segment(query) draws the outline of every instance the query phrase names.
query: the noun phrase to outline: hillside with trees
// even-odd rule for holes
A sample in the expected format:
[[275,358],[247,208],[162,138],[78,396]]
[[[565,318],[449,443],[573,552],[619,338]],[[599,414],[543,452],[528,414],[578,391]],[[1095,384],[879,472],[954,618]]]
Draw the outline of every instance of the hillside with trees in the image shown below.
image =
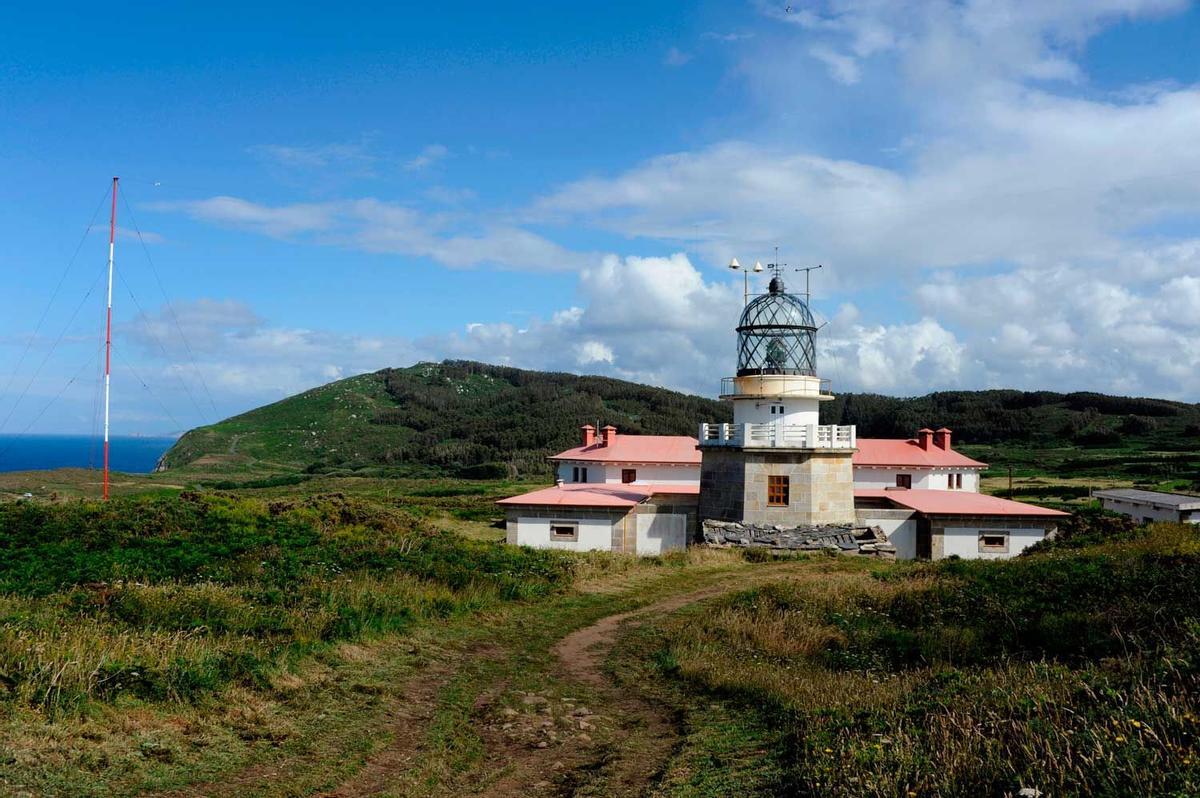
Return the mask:
[[[546,456],[574,445],[583,423],[613,424],[626,433],[695,435],[699,421],[730,421],[727,403],[606,377],[541,372],[465,361],[447,361],[379,371],[335,382],[186,434],[163,458],[164,469],[195,465],[211,470],[327,473],[377,471],[396,474],[492,477],[549,475]],[[910,399],[868,394],[843,394],[822,406],[823,423],[856,424],[861,437],[910,437],[920,426],[951,427],[956,443],[998,462],[1017,450],[1059,450],[1059,463],[1079,471],[1071,452],[1088,450],[1093,458],[1107,451],[1130,452],[1155,461],[1149,466],[1187,480],[1200,480],[1194,455],[1200,447],[1200,405],[1155,399],[1118,397],[1100,394],[991,390],[940,392]]]

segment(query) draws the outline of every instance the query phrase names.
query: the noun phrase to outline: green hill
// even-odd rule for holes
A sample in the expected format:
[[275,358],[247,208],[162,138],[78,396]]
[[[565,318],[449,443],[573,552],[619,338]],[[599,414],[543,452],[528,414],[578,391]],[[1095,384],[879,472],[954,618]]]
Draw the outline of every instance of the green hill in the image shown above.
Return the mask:
[[383,466],[403,471],[482,476],[549,474],[546,455],[576,445],[580,425],[599,421],[633,434],[695,434],[699,420],[730,420],[730,409],[721,402],[610,378],[533,371],[461,361],[447,361],[440,364],[420,363],[408,368],[388,369],[335,382],[187,433],[165,454],[159,467],[171,469],[190,465],[208,470],[350,471]]
[[[579,425],[600,421],[634,434],[694,434],[700,420],[722,421],[731,418],[728,406],[717,401],[609,378],[533,371],[461,361],[385,370],[335,382],[186,434],[163,458],[163,468],[190,466],[210,471],[283,472],[352,472],[382,468],[394,473],[473,476],[548,475],[546,456],[575,444]],[[955,430],[955,442],[996,465],[1027,462],[1045,472],[1063,475],[1109,474],[1152,484],[1165,480],[1200,481],[1200,405],[1097,394],[992,390],[941,392],[911,399],[847,393],[821,406],[825,423],[856,424],[862,437],[909,437],[921,426],[947,426]]]

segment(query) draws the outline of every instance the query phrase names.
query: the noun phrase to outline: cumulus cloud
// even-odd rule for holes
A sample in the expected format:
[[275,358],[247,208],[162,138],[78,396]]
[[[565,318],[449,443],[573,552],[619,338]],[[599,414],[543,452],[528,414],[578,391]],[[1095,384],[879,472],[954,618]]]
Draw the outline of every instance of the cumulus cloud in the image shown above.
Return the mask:
[[350,335],[321,330],[273,325],[243,302],[202,298],[145,313],[123,327],[118,338],[134,342],[146,364],[138,371],[154,389],[184,407],[208,415],[207,395],[215,397],[221,412],[236,412],[340,378],[393,365],[409,364],[417,357],[409,341],[396,337]]
[[270,206],[235,197],[221,196],[206,199],[155,203],[149,207],[161,211],[181,211],[198,220],[234,227],[278,238],[304,240],[319,244],[343,246],[369,252],[428,257],[450,268],[467,268],[486,264],[502,268],[532,271],[574,271],[598,260],[595,254],[570,250],[525,228],[499,221],[478,225],[454,215],[430,213],[402,204],[386,202],[372,198],[321,203],[304,203]]
[[426,169],[443,160],[451,153],[445,145],[435,143],[426,146],[415,156],[404,163],[404,169],[411,171],[418,171]]

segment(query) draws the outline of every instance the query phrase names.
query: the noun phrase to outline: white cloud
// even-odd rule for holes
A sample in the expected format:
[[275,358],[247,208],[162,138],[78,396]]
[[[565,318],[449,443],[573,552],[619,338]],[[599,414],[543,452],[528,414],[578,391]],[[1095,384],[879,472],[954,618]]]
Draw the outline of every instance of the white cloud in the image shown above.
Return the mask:
[[288,168],[311,169],[323,168],[333,165],[359,167],[369,167],[380,159],[371,151],[368,140],[356,142],[341,142],[299,145],[271,144],[254,145],[248,149],[250,153],[269,163]]
[[286,237],[300,233],[309,233],[328,229],[332,225],[336,209],[334,205],[327,203],[318,204],[300,203],[272,207],[229,196],[217,196],[200,200],[150,203],[148,207],[153,210],[164,211],[181,211],[196,219],[204,221],[228,225],[275,237]]
[[455,215],[429,213],[404,205],[369,198],[313,204],[304,203],[270,206],[239,198],[222,196],[208,199],[154,203],[148,207],[161,211],[182,211],[193,218],[284,239],[304,239],[318,244],[343,246],[369,252],[428,257],[450,268],[467,268],[483,265],[526,271],[574,271],[599,260],[596,254],[571,251],[523,227],[497,222],[481,226]]
[[809,48],[809,55],[826,65],[832,77],[840,83],[850,85],[858,83],[861,78],[861,71],[858,61],[851,56],[841,53],[826,45],[817,44]]
[[424,147],[419,154],[410,159],[404,163],[404,168],[409,171],[418,171],[426,169],[443,160],[450,155],[450,150],[444,145],[435,143]]
[[680,67],[685,65],[693,59],[693,55],[673,46],[668,49],[663,60],[664,64],[670,67]]

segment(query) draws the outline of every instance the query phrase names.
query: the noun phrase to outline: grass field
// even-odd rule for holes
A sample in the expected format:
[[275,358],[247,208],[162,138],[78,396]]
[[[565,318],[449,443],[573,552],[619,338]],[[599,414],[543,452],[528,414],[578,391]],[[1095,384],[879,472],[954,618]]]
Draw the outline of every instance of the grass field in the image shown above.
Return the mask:
[[[1197,795],[1200,692],[1200,546],[1195,529],[1088,520],[1068,525],[1068,539],[1011,563],[880,564],[828,557],[749,563],[731,551],[639,560],[604,554],[577,556],[505,548],[494,499],[529,489],[534,481],[394,478],[383,474],[309,474],[193,469],[116,478],[114,502],[78,501],[98,488],[92,471],[0,474],[0,493],[34,499],[0,505],[0,796],[359,795],[1013,795],[1024,786],[1052,795]],[[1013,475],[1018,499],[1086,506],[1088,488],[1133,483],[1119,454],[1078,451],[1032,455]],[[1084,476],[1062,476],[1060,464],[1096,455]],[[994,493],[1008,487],[1006,467],[984,483]]]

